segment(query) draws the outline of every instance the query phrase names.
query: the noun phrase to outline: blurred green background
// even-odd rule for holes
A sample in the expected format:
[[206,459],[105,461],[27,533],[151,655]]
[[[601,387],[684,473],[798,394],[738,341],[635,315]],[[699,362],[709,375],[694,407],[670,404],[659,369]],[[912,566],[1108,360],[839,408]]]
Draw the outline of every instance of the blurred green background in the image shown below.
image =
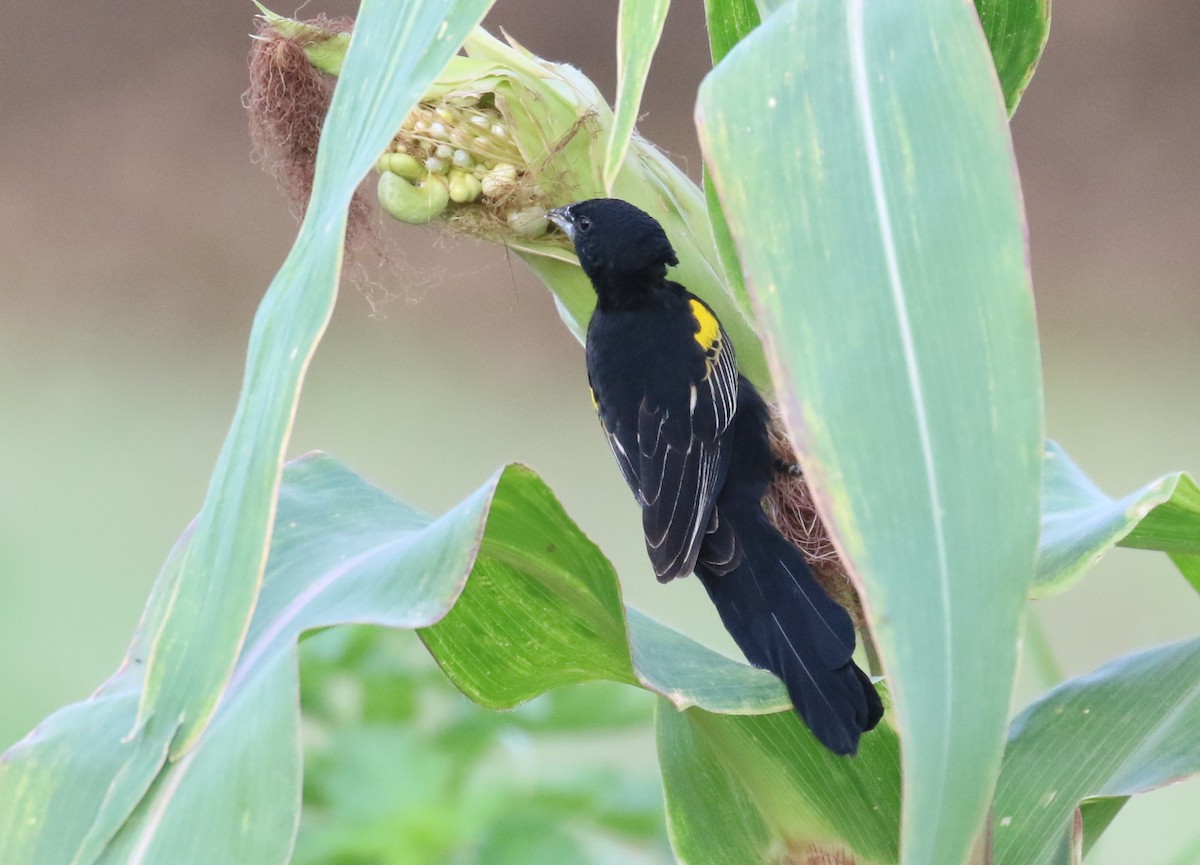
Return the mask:
[[[297,227],[275,182],[251,162],[243,108],[252,6],[231,0],[183,7],[133,0],[112,8],[70,0],[50,7],[8,8],[4,57],[0,62],[0,286],[0,694],[0,749],[18,738],[54,708],[85,696],[117,665],[166,549],[196,511],[236,399],[246,339],[256,305]],[[1200,137],[1200,29],[1191,0],[1094,0],[1056,6],[1050,46],[1012,125],[1028,211],[1045,369],[1048,430],[1108,493],[1122,494],[1172,469],[1200,470],[1198,374],[1200,370],[1200,158],[1195,143]],[[630,603],[720,649],[732,647],[695,581],[658,587],[645,563],[636,511],[599,435],[588,400],[580,348],[559,323],[549,296],[515,258],[494,247],[451,239],[435,230],[392,227],[385,232],[398,267],[369,272],[374,288],[344,287],[337,313],[310,372],[290,454],[323,448],[398,496],[435,513],[446,509],[508,461],[528,462],[557,490],[568,510],[617,564]],[[1118,550],[1067,595],[1034,606],[1065,674],[1083,673],[1118,654],[1200,632],[1200,602],[1161,555]],[[690,121],[694,91],[709,61],[699,3],[677,3],[651,75],[639,128],[696,177],[701,165]],[[489,19],[541,55],[578,65],[611,95],[616,5],[500,1]],[[1186,863],[1199,835],[1200,783],[1143,796],[1128,808],[1088,862]],[[1043,687],[1031,664],[1024,665],[1015,710]],[[354,12],[352,3],[303,8],[301,15]],[[365,295],[395,297],[374,308]],[[649,729],[634,759],[648,753]]]

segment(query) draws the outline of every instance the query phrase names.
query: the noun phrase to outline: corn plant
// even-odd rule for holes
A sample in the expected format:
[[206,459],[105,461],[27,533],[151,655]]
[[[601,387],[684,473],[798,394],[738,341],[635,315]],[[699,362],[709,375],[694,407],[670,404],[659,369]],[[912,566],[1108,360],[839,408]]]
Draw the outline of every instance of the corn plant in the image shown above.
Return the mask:
[[[619,5],[618,102],[610,109],[587,79],[477,30],[489,0],[364,0],[354,28],[322,30],[266,14],[273,30],[301,43],[313,68],[336,78],[297,241],[262,300],[250,339],[242,395],[198,516],[168,556],[122,667],[88,699],[55,712],[0,759],[0,862],[15,865],[74,863],[281,863],[295,861],[504,861],[498,839],[463,853],[453,835],[494,836],[448,819],[446,811],[385,811],[368,831],[424,824],[404,849],[364,842],[363,807],[337,763],[376,753],[419,773],[427,728],[403,698],[383,714],[412,730],[400,738],[329,745],[340,715],[319,674],[323,662],[363,675],[362,652],[310,648],[309,722],[328,736],[314,746],[300,848],[295,847],[305,785],[298,662],[301,637],[351,622],[413,631],[459,691],[487,709],[508,709],[581,682],[615,682],[587,715],[625,690],[652,695],[668,832],[675,857],[687,863],[1076,863],[1131,796],[1200,771],[1200,639],[1143,652],[1053,689],[1008,721],[1024,611],[1031,599],[1065,590],[1114,544],[1164,552],[1200,588],[1200,488],[1184,473],[1161,478],[1118,500],[1105,496],[1043,432],[1040,371],[1021,197],[1008,126],[1047,38],[1047,0],[759,0],[706,0],[713,68],[697,94],[695,121],[707,173],[701,189],[632,131],[647,70],[660,36],[667,0],[625,0]],[[541,275],[576,334],[587,321],[591,293],[564,243],[541,230],[540,209],[603,193],[631,199],[663,221],[681,257],[680,279],[721,313],[750,377],[773,393],[834,547],[858,590],[885,679],[889,715],[852,759],[827,753],[791,712],[774,677],[708,650],[623,604],[614,569],[529,468],[509,466],[443,516],[422,514],[324,454],[282,463],[303,380],[336,301],[349,210],[360,183],[371,171],[383,209],[404,221],[439,220],[512,247]],[[645,812],[595,806],[592,794],[527,799],[528,835],[563,843],[511,855],[529,861],[623,861],[563,830],[582,800],[600,824],[646,839]],[[468,773],[481,748],[437,771]],[[369,693],[408,693],[402,676]]]

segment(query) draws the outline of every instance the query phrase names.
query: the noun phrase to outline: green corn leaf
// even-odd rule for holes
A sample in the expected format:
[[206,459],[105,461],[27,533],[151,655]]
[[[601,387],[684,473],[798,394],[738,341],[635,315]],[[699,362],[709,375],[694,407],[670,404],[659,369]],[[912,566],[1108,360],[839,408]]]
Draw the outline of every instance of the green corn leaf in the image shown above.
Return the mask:
[[1010,115],[1014,112],[1033,75],[1048,38],[1050,22],[1050,0],[975,0],[980,20],[986,36],[1004,95],[1006,107]]
[[138,628],[119,670],[86,701],[55,712],[0,757],[0,838],[0,861],[22,865],[94,862],[137,805],[167,762],[173,729],[161,726],[130,736],[136,720],[151,637],[157,631],[176,589],[182,559],[191,535],[190,529],[173,547],[155,585]]
[[[752,0],[706,0],[705,7],[711,54],[714,67],[743,38],[761,23],[758,9]],[[703,184],[706,206],[715,242],[723,267],[726,283],[744,315],[753,319],[753,313],[731,234],[707,168],[704,168]]]
[[[851,761],[830,756],[789,710],[781,684],[771,675],[725,658],[634,612],[627,620],[612,566],[566,515],[549,490],[528,468],[511,466],[440,519],[432,520],[371,486],[332,459],[318,454],[288,465],[281,484],[270,558],[248,635],[219,709],[192,749],[178,761],[165,763],[166,743],[155,753],[96,734],[128,730],[144,680],[137,660],[145,642],[137,638],[120,673],[94,698],[62,710],[3,756],[0,767],[0,860],[7,865],[62,865],[95,861],[160,865],[267,865],[286,861],[299,811],[300,758],[296,643],[304,632],[349,622],[418,629],[440,666],[461,689],[485,706],[511,707],[556,686],[599,679],[639,685],[663,698],[664,713],[697,707],[677,716],[737,748],[764,748],[782,761],[772,783],[784,800],[808,802],[805,821],[787,823],[788,838],[799,844],[844,837],[852,850],[885,851],[895,842],[895,803],[864,825],[860,813],[898,796],[898,749],[894,733],[884,727],[864,739],[862,756]],[[106,807],[105,795],[137,759],[150,763],[143,796],[119,830],[94,841],[88,831]],[[684,833],[713,807],[684,799],[673,806],[676,829]],[[752,767],[727,767],[732,783],[748,785],[773,757],[763,755]],[[827,802],[831,776],[842,792]]]
[[[451,605],[471,565],[495,481],[439,521],[432,521],[374,489],[327,457],[313,457],[292,464],[281,487],[271,557],[245,645],[215,718],[184,758],[166,764],[166,742],[152,752],[143,737],[121,742],[136,712],[143,677],[140,662],[146,641],[136,637],[120,673],[93,698],[55,713],[38,730],[6,752],[0,764],[0,827],[15,827],[0,836],[0,860],[7,865],[51,865],[96,862],[265,864],[287,860],[299,807],[300,764],[295,643],[304,630],[353,620],[407,627],[426,625]],[[138,778],[138,796],[123,801],[125,816],[112,827],[110,797],[128,786]],[[408,580],[393,579],[398,571],[415,575]]]
[[613,120],[604,154],[603,171],[603,184],[606,191],[611,192],[617,174],[621,167],[634,130],[651,61],[660,40],[670,0],[621,0],[618,21],[617,54],[618,77],[617,94]]
[[49,716],[24,739],[14,744],[0,758],[0,861],[14,865],[63,865],[95,862],[113,832],[97,832],[95,826],[114,822],[104,814],[117,812],[117,825],[129,814],[166,761],[169,740],[143,737],[122,741],[135,719],[142,678],[141,666],[127,664],[86,702],[70,705]]
[[761,23],[759,12],[753,0],[705,0],[705,9],[712,61],[714,66],[743,38]]
[[292,654],[283,654],[255,671],[259,680],[245,691],[235,675],[221,710],[192,749],[178,761],[168,764],[96,862],[102,865],[137,865],[155,863],[287,863],[292,846],[300,800],[301,777],[298,705],[299,696]]
[[177,758],[201,735],[227,684],[254,608],[269,541],[275,493],[304,374],[331,314],[341,265],[347,208],[355,189],[418,98],[490,6],[490,0],[461,0],[448,11],[440,4],[366,0],[330,107],[318,155],[311,202],[293,249],[263,299],[251,334],[242,393],[191,539],[183,556],[167,610],[153,636],[147,661],[147,682],[138,710],[138,727],[146,726],[149,737],[175,733],[170,752]]
[[[229,680],[255,604],[264,563],[282,457],[305,370],[331,312],[341,260],[346,209],[353,191],[408,109],[490,4],[462,3],[447,17],[445,8],[377,1],[363,5],[364,20],[373,22],[345,62],[344,85],[335,94],[317,167],[312,203],[295,246],[264,298],[252,330],[242,395],[193,532],[164,568],[143,626],[136,663],[146,664],[146,687],[140,690],[137,711],[123,732],[111,729],[116,710],[95,731],[94,753],[114,762],[110,788],[97,808],[80,810],[87,821],[84,838],[68,835],[56,842],[76,846],[85,862],[113,836],[156,776],[166,748],[178,759],[200,738]],[[42,800],[34,810],[61,813]],[[72,792],[62,799],[75,805],[82,792]],[[90,717],[90,709],[71,718]]]
[[[1123,797],[1148,791],[1200,772],[1200,742],[1194,733],[1200,724],[1200,639],[1127,656],[1091,674],[1068,681],[1028,708],[1014,721],[993,808],[996,865],[1038,865],[1053,862],[1065,839],[1072,835],[1075,810],[1084,799]],[[1092,814],[1092,841],[1112,818],[1118,805],[1113,803]]]
[[[1014,112],[1033,75],[1048,38],[1050,22],[1050,0],[975,0],[978,15],[990,48],[1009,114]],[[781,3],[756,3],[752,0],[704,0],[712,58],[714,66],[743,38],[760,23],[760,6],[765,17]]]
[[776,376],[777,392],[823,518],[866,595],[867,612],[885,664],[905,756],[904,862],[964,862],[980,828],[1000,764],[1020,615],[1033,574],[1041,439],[1040,377],[1020,199],[1003,103],[973,8],[951,0],[921,3],[845,0],[786,4],[740,42],[710,74],[701,89],[697,120],[706,159],[735,242]]
[[863,738],[859,754],[852,759],[840,758],[822,749],[798,748],[796,742],[810,737],[792,712],[744,717],[716,714],[696,708],[681,712],[661,701],[658,716],[659,749],[672,841],[678,855],[691,865],[722,865],[746,862],[840,862],[869,865],[897,862],[900,803],[899,749],[894,732],[885,726]]
[[1200,489],[1190,475],[1182,472],[1164,476],[1117,500],[1105,495],[1055,442],[1047,442],[1044,462],[1042,500],[1042,526],[1038,571],[1032,590],[1034,598],[1060,593],[1078,581],[1090,566],[1115,545],[1168,552],[1189,581],[1200,589]]
[[1119,796],[1115,797],[1100,797],[1086,800],[1080,804],[1080,826],[1083,834],[1081,854],[1086,856],[1094,844],[1116,817],[1129,800],[1129,796]]

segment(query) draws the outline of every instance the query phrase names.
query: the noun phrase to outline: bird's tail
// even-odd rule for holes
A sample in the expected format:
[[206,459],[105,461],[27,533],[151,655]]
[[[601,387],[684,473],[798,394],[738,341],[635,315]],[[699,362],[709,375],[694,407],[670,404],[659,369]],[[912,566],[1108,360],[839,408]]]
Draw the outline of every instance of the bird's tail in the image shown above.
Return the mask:
[[[873,728],[883,715],[883,705],[867,675],[850,659],[856,642],[850,615],[826,593],[813,576],[800,551],[778,532],[758,507],[722,509],[716,519],[725,524],[710,537],[721,550],[709,558],[702,551],[696,572],[732,637],[752,664],[773,672],[784,682],[795,709],[820,742],[836,753],[848,756],[856,753],[861,733]],[[735,537],[736,554],[729,555],[729,535]]]

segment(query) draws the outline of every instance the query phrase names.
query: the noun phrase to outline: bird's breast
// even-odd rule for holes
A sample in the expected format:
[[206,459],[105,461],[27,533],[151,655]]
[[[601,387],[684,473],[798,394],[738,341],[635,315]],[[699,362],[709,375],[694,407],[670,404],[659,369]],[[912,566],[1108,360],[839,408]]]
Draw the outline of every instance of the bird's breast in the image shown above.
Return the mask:
[[600,405],[615,400],[637,406],[644,397],[678,388],[686,389],[690,378],[703,368],[703,353],[696,339],[694,325],[677,314],[648,310],[633,312],[596,312],[589,327],[586,351],[589,378]]

